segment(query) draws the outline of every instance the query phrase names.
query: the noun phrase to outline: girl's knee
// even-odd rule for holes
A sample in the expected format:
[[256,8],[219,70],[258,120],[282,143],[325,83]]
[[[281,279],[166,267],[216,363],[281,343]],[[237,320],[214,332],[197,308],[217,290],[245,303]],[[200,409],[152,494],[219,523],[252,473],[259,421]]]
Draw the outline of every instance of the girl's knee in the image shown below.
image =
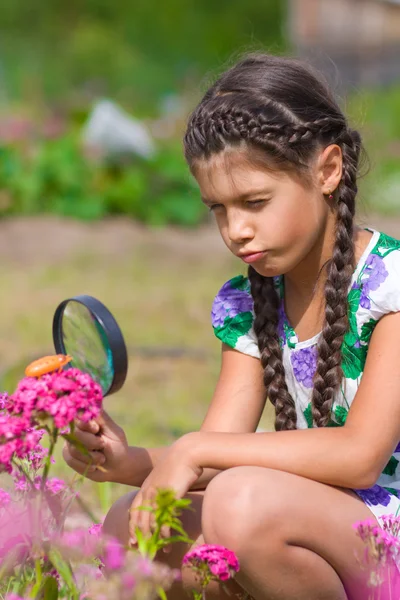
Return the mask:
[[202,530],[207,543],[219,543],[227,545],[233,550],[238,548],[239,541],[243,542],[250,539],[262,529],[268,528],[270,534],[281,529],[287,509],[286,492],[274,474],[269,478],[268,469],[263,469],[262,479],[258,467],[236,467],[219,473],[210,483],[205,492],[202,517]]
[[134,498],[138,492],[138,490],[130,492],[122,496],[112,505],[107,514],[103,524],[103,532],[118,539],[124,545],[128,544],[129,538],[129,533],[128,529],[129,521],[129,510]]

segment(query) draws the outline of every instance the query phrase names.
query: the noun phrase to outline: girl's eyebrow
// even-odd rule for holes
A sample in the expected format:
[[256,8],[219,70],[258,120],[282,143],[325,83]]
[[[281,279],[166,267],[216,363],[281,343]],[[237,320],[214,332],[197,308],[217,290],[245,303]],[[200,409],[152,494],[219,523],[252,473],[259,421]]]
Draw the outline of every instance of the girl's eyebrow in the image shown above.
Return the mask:
[[[260,189],[244,193],[234,198],[233,201],[241,201],[246,200],[251,197],[253,197],[259,195],[267,195],[271,193],[271,189]],[[216,202],[208,199],[201,196],[201,200],[204,204],[208,205],[213,204],[218,202]]]

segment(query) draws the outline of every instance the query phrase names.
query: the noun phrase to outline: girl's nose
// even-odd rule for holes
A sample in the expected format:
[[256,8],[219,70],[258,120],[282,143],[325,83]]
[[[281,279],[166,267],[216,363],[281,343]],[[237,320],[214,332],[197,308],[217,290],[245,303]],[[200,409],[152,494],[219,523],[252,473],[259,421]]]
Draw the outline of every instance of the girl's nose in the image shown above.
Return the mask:
[[251,240],[254,236],[254,232],[253,228],[249,222],[243,218],[237,215],[230,217],[228,223],[228,232],[229,238],[233,243],[238,244],[244,243],[246,241]]

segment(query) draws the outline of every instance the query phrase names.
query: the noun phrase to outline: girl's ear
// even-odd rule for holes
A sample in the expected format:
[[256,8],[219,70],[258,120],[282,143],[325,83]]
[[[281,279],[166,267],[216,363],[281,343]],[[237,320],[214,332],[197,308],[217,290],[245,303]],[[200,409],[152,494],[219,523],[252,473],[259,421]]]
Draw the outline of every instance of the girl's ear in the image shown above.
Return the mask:
[[324,149],[319,156],[317,170],[317,179],[321,189],[321,193],[325,195],[331,194],[338,186],[342,177],[343,158],[341,148],[336,144],[331,144]]

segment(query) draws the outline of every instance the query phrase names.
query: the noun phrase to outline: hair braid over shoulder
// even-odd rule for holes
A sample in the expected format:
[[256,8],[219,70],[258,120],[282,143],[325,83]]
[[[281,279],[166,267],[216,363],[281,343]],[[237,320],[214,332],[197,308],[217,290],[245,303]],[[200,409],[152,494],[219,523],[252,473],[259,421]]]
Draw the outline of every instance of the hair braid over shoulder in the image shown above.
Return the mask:
[[276,417],[275,426],[276,430],[296,429],[297,419],[295,405],[287,387],[282,359],[282,352],[277,331],[278,323],[279,298],[274,286],[273,278],[264,277],[257,273],[253,268],[249,267],[248,274],[251,285],[251,292],[254,299],[254,309],[255,315],[254,330],[257,337],[261,356],[261,362],[264,369],[264,383],[270,400],[275,407]]
[[328,267],[328,274],[325,286],[325,322],[323,327],[321,339],[318,346],[318,358],[312,398],[312,413],[314,422],[319,426],[325,426],[329,421],[335,391],[339,386],[343,376],[341,364],[342,357],[341,348],[344,336],[348,329],[348,311],[347,298],[355,261],[353,235],[353,220],[355,209],[355,199],[357,192],[356,178],[360,145],[360,139],[358,134],[349,130],[340,139],[343,157],[343,172],[341,181],[338,188],[336,235],[332,258]]

